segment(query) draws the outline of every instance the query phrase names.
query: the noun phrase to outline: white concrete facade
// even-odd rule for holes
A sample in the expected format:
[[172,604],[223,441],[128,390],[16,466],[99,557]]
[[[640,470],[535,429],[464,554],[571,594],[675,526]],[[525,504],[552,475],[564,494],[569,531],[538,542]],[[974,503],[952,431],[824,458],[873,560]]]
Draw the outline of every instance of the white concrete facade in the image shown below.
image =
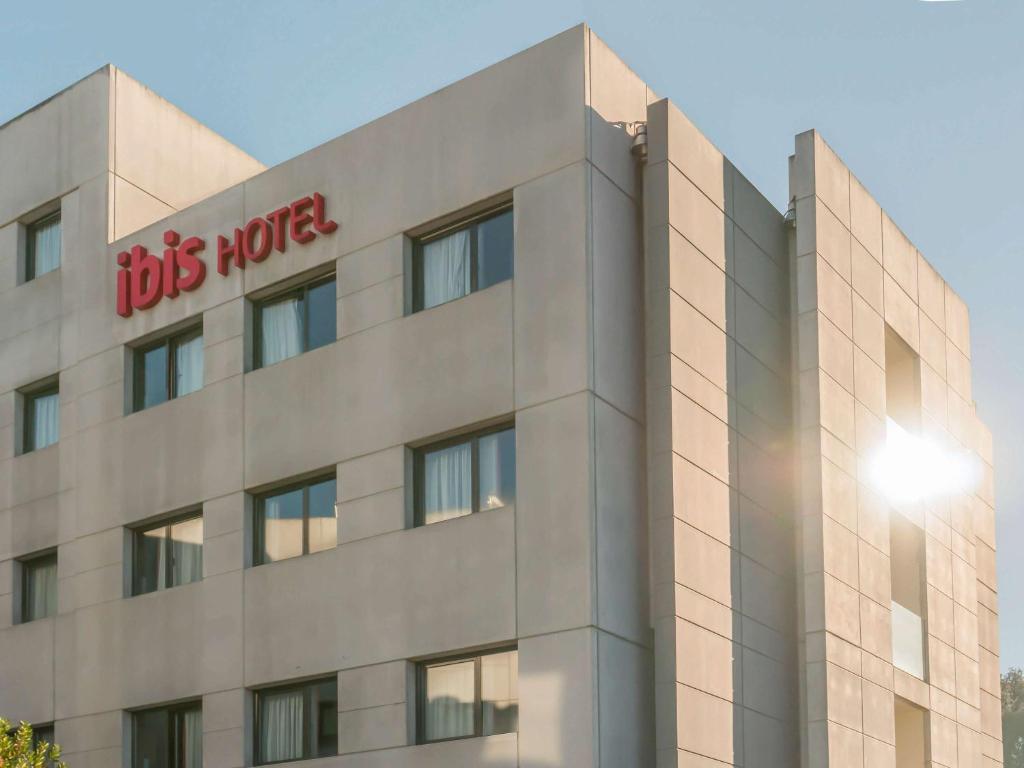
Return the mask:
[[[896,767],[895,696],[928,711],[930,765],[961,768],[1001,765],[990,437],[973,412],[967,309],[814,132],[799,135],[791,164],[792,226],[670,102],[660,99],[585,26],[580,26],[269,170],[113,68],[105,68],[0,128],[0,196],[0,714],[50,724],[72,768],[129,766],[132,710],[201,699],[205,768],[253,766],[253,690],[269,684],[337,676],[338,755],[311,764],[349,768],[421,766],[771,766]],[[930,508],[890,510],[872,494],[861,465],[885,423],[885,327],[920,354],[922,429],[975,451],[986,468],[979,491]],[[425,526],[411,526],[409,448],[478,427],[515,421],[516,505]],[[519,653],[518,732],[418,745],[415,665],[425,659],[511,646]],[[514,278],[422,312],[409,311],[411,236],[495,199],[512,202],[515,238]],[[253,567],[253,494],[325,470],[337,474],[338,545],[326,551]],[[252,301],[302,275],[336,274],[336,342],[254,371]],[[928,683],[893,669],[888,613],[888,535],[877,519],[904,513],[927,532]],[[140,243],[158,254],[167,229],[204,238],[207,278],[199,288],[123,317],[116,314],[116,255]],[[126,531],[160,515],[202,507],[203,578],[183,586],[132,597]],[[216,237],[315,191],[325,195],[338,231],[222,276],[217,273]],[[196,320],[203,326],[203,388],[134,414],[126,406],[132,346]],[[55,375],[59,380],[60,440],[39,451],[18,450],[25,388]],[[17,624],[22,559],[52,549],[59,555],[57,615]],[[22,266],[26,223],[59,200],[63,232],[61,268],[26,282]],[[647,161],[630,152],[638,123],[647,125]]]

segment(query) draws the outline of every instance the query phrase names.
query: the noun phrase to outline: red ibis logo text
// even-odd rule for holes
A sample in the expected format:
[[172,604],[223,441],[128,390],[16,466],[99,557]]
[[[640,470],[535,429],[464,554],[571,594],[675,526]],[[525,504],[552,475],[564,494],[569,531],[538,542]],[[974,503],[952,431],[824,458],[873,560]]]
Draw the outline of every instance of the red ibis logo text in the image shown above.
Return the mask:
[[[153,307],[164,297],[171,298],[200,287],[206,276],[206,266],[200,255],[206,249],[206,241],[193,235],[184,239],[175,230],[167,230],[163,236],[165,247],[162,258],[138,244],[118,254],[117,263],[121,268],[117,275],[117,314],[128,318],[134,310],[144,310]],[[285,253],[289,241],[301,245],[313,241],[317,236],[333,233],[339,225],[326,216],[326,197],[316,192],[310,197],[303,197],[262,217],[253,218],[243,228],[235,228],[232,240],[220,234],[217,238],[217,272],[223,276],[227,276],[232,265],[237,269],[244,269],[247,262],[262,262],[274,251]]]

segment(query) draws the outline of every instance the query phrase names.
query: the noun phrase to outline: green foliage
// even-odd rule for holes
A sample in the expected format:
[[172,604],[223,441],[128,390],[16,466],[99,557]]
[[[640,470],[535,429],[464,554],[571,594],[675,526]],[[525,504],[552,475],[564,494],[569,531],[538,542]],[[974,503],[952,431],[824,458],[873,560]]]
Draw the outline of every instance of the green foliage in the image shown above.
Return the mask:
[[1024,673],[1021,669],[1011,667],[1007,672],[1001,675],[1001,690],[1003,721],[1004,764],[1006,768],[1024,768]]
[[32,726],[22,720],[17,729],[12,729],[11,724],[0,716],[0,768],[67,768],[60,758],[60,748],[56,745],[51,745],[45,742],[34,744]]

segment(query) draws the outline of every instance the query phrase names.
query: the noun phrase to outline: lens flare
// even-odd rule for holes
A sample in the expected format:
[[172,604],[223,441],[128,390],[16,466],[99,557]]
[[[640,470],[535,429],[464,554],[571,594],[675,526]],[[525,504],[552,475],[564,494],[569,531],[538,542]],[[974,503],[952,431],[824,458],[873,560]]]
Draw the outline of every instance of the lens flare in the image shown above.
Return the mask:
[[906,504],[971,492],[977,487],[981,474],[979,460],[969,451],[947,449],[930,440],[912,434],[889,418],[885,445],[870,463],[871,481],[892,504]]

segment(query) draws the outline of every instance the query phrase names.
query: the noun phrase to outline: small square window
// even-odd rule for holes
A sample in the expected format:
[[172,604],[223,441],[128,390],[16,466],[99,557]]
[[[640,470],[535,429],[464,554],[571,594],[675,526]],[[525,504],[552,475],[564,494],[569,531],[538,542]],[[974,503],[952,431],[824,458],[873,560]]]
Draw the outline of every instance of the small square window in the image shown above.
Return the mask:
[[414,456],[415,468],[415,513],[417,525],[431,524],[485,510],[514,505],[516,492],[515,428],[507,425],[474,434],[461,436],[417,449]]
[[417,727],[419,743],[424,743],[516,732],[518,728],[518,654],[516,649],[493,653],[428,662],[420,665]]
[[51,747],[54,745],[55,733],[54,723],[49,723],[33,726],[33,739],[32,744],[34,749],[38,749],[38,747],[45,743]]
[[255,501],[255,543],[254,564],[263,564],[321,551],[335,547],[337,542],[336,498],[336,481],[333,476],[294,485],[259,496]]
[[514,221],[512,207],[505,207],[420,238],[415,242],[414,263],[414,286],[413,309],[418,311],[440,305],[512,278],[514,258]]
[[140,411],[174,398],[180,397],[201,389],[203,385],[204,361],[203,333],[201,325],[136,348],[133,352],[133,411]]
[[58,559],[56,551],[21,561],[21,607],[20,624],[36,620],[55,616],[57,612],[57,595],[58,591],[57,572]]
[[59,387],[56,381],[52,383],[34,387],[23,392],[23,420],[22,453],[26,453],[44,448],[59,441],[60,424],[59,419]]
[[58,211],[30,224],[26,227],[25,280],[29,281],[58,268],[61,262],[61,215]]
[[138,529],[133,532],[133,560],[132,593],[137,595],[179,586],[201,580],[203,572],[203,514],[194,512],[189,514]]
[[255,334],[254,367],[258,368],[270,365],[323,346],[336,340],[336,296],[335,279],[333,275],[309,283],[260,301],[255,304]]
[[202,703],[197,701],[168,707],[160,707],[132,713],[132,768],[201,768],[203,744],[202,733]]
[[338,750],[337,677],[332,677],[314,681],[262,689],[255,691],[255,742],[254,746],[255,764],[259,765],[337,755]]

